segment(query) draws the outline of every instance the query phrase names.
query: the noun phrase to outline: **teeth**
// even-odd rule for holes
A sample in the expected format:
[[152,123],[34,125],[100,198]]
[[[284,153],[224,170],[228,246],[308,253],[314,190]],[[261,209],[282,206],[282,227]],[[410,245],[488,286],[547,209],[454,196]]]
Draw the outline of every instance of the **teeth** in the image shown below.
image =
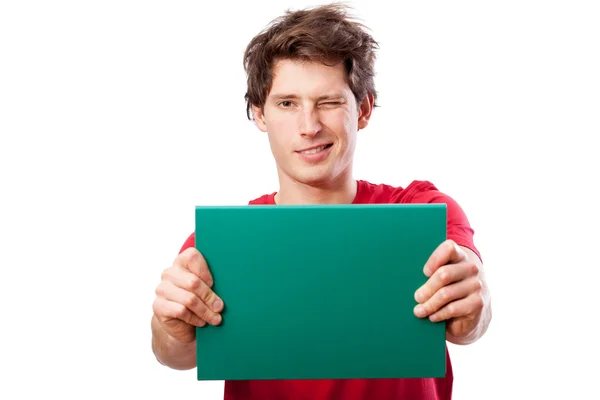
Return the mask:
[[325,149],[326,147],[326,145],[324,145],[310,150],[302,151],[301,154],[313,154],[321,151]]

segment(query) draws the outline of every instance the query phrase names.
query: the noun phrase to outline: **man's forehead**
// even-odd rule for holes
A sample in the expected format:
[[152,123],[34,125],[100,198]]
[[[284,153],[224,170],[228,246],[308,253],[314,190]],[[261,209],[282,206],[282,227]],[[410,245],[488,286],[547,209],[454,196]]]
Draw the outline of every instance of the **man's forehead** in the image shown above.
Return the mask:
[[332,99],[343,100],[348,97],[348,93],[344,91],[325,91],[322,93],[311,94],[302,92],[303,93],[289,92],[271,92],[268,96],[274,100],[297,99],[304,97],[309,97],[316,100]]
[[287,60],[281,60],[274,65],[273,72],[273,80],[270,92],[269,97],[283,98],[298,97],[325,98],[343,98],[349,95],[350,89],[346,81],[344,65],[328,66],[318,62]]

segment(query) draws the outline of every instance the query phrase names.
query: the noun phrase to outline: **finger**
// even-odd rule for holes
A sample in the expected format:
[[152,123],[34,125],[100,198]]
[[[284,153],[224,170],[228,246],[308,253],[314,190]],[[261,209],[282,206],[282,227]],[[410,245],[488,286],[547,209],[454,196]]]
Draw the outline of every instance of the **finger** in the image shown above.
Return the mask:
[[445,265],[436,270],[424,285],[415,292],[415,300],[419,303],[423,303],[427,301],[437,292],[442,288],[453,283],[464,279],[468,277],[477,275],[478,271],[478,267],[473,262],[461,262],[463,263]]
[[157,297],[154,303],[153,311],[159,318],[159,320],[163,322],[176,319],[176,320],[180,320],[190,325],[201,327],[205,327],[206,322],[181,304],[167,299],[163,297]]
[[215,312],[220,312],[223,308],[223,302],[209,286],[198,276],[184,269],[175,269],[171,268],[164,271],[163,276],[163,280],[171,282],[176,286],[189,292],[193,293]]
[[459,317],[463,317],[471,315],[475,316],[483,309],[483,300],[480,293],[478,292],[472,294],[465,298],[457,301],[452,302],[443,307],[438,311],[430,316],[429,319],[433,322],[437,322]]
[[447,264],[458,263],[467,259],[466,253],[452,240],[446,240],[436,248],[427,261],[424,267],[424,273],[428,278],[440,267]]
[[177,259],[179,265],[184,269],[186,269],[202,279],[209,287],[212,287],[214,281],[211,273],[209,269],[206,261],[203,255],[195,248],[192,247],[187,249],[180,254]]
[[161,283],[157,289],[157,294],[163,297],[167,300],[180,304],[196,315],[200,319],[212,325],[216,325],[220,324],[221,320],[220,314],[214,312],[194,293],[183,289],[175,285],[171,281],[166,281]]
[[449,303],[469,296],[471,293],[475,293],[481,289],[481,281],[474,277],[472,277],[440,288],[428,301],[415,307],[414,312],[417,317],[423,318],[433,314]]

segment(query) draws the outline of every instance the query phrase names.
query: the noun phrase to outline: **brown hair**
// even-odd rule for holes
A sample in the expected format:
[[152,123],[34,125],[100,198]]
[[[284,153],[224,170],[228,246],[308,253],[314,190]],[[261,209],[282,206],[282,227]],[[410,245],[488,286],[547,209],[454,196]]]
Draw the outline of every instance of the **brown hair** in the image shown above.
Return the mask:
[[281,59],[299,59],[309,61],[317,61],[327,65],[343,62],[346,70],[347,81],[359,105],[369,92],[377,99],[377,94],[374,83],[374,74],[375,50],[379,47],[378,43],[364,30],[365,26],[350,19],[345,6],[338,3],[295,11],[287,10],[284,15],[274,20],[259,34],[250,41],[244,53],[244,66],[247,76],[246,110],[248,118],[252,120],[251,105],[263,107],[272,85],[272,73],[275,62]]

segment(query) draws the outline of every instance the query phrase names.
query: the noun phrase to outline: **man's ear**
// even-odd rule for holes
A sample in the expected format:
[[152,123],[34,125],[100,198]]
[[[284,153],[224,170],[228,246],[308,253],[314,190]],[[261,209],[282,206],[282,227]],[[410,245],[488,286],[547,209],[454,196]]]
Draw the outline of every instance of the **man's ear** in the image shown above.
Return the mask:
[[366,128],[371,117],[374,104],[374,96],[372,93],[368,93],[363,99],[359,107],[358,125],[358,129],[362,129]]
[[252,105],[253,118],[258,128],[263,132],[267,132],[267,129],[264,117],[264,113],[262,108],[255,105]]

